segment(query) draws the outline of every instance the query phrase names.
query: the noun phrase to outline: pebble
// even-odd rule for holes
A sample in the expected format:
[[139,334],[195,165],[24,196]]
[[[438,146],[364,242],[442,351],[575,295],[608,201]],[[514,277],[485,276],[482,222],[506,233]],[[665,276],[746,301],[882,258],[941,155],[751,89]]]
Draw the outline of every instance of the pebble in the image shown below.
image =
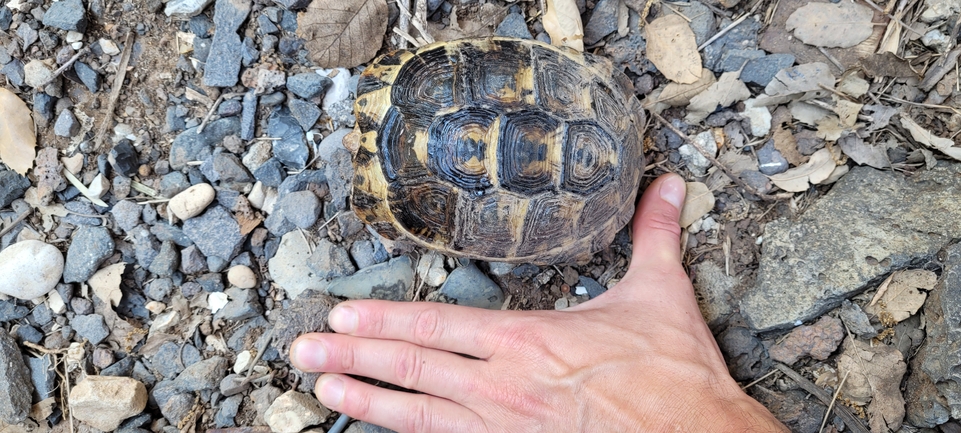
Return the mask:
[[[704,48],[703,53],[703,65],[715,72],[720,72],[719,66],[721,57],[727,52],[742,49],[749,49],[758,46],[758,34],[762,25],[757,19],[751,18],[742,22]],[[733,21],[725,17],[717,28],[727,28]]]
[[251,362],[253,357],[252,353],[248,350],[241,351],[243,352],[238,353],[234,364],[232,368],[235,374],[240,374],[246,371],[249,366]]
[[13,14],[9,8],[3,5],[0,9],[0,31],[4,31],[4,32],[8,31],[12,22],[12,18]]
[[268,260],[268,267],[270,275],[274,282],[286,291],[289,298],[296,299],[300,294],[309,289],[322,290],[327,286],[326,281],[315,274],[307,265],[307,260],[311,254],[311,249],[302,235],[298,232],[284,234],[274,256]]
[[287,78],[286,85],[287,89],[297,96],[304,99],[311,99],[319,96],[325,92],[333,83],[332,79],[313,72],[292,75]]
[[44,355],[41,357],[25,357],[26,362],[31,375],[31,381],[34,390],[33,396],[37,401],[52,397],[56,395],[57,387],[57,376],[54,364],[50,355]]
[[264,420],[274,433],[298,433],[308,427],[322,423],[330,414],[330,410],[324,407],[312,396],[294,391],[288,391],[274,400],[264,414]]
[[195,392],[206,390],[218,389],[220,382],[226,374],[227,362],[225,358],[219,356],[215,356],[210,358],[187,366],[176,378],[172,384],[181,390]]
[[353,264],[350,260],[349,254],[344,247],[333,243],[327,239],[320,239],[314,249],[314,251],[307,260],[307,267],[319,278],[324,279],[328,279],[350,275],[354,273],[355,269]]
[[116,43],[111,40],[102,38],[97,41],[100,47],[104,54],[111,56],[117,55],[121,52]]
[[115,244],[108,230],[103,227],[80,226],[73,234],[64,265],[63,278],[65,283],[85,282],[96,272],[101,263],[114,253]]
[[48,10],[44,12],[42,21],[43,25],[69,31],[76,31],[82,33],[86,30],[87,22],[84,5],[81,0],[60,0],[52,4]]
[[159,278],[153,280],[146,285],[144,289],[144,293],[147,297],[156,301],[163,301],[173,290],[174,286],[172,280],[169,278]]
[[843,300],[839,312],[839,317],[846,327],[848,329],[862,339],[870,339],[876,337],[878,333],[874,326],[870,323],[870,319],[860,306],[848,300]]
[[316,223],[321,213],[321,203],[317,196],[311,191],[296,191],[281,197],[274,210],[280,209],[286,219],[292,223],[297,227],[303,229],[308,229]]
[[250,392],[250,399],[254,404],[254,408],[257,414],[257,420],[255,420],[254,424],[265,424],[263,420],[266,412],[270,405],[280,397],[282,393],[280,389],[274,386],[268,384],[260,388],[254,390]]
[[[601,0],[597,2],[589,19],[584,27],[584,39],[583,41],[586,46],[592,46],[598,43],[601,39],[614,32],[618,29],[619,9],[620,4],[619,0]],[[502,22],[501,27],[505,24]]]
[[64,258],[60,250],[53,246],[37,240],[26,240],[13,244],[0,252],[0,293],[20,299],[31,300],[45,295],[55,288],[64,272]]
[[251,2],[241,2],[230,0],[217,0],[214,7],[214,22],[216,29],[211,45],[211,49],[204,67],[203,85],[214,87],[230,87],[237,84],[243,54],[242,41],[237,31],[241,24],[245,21],[251,10]]
[[[49,95],[43,92],[35,92],[33,99],[33,110],[35,121],[40,125],[46,127],[53,118],[56,99]],[[71,170],[75,175],[77,171]],[[5,63],[0,60],[0,64]],[[82,159],[82,154],[78,154]]]
[[528,28],[524,16],[519,13],[510,13],[504,18],[495,31],[495,36],[509,37],[525,39],[534,39]]
[[215,427],[222,428],[232,427],[235,426],[235,418],[237,415],[241,404],[244,400],[244,395],[235,395],[227,398],[219,404],[220,407],[214,418],[214,423]]
[[459,305],[496,310],[500,309],[504,301],[504,295],[502,289],[478,268],[473,264],[459,267],[452,271],[438,293],[443,296],[442,300]]
[[88,315],[79,315],[74,317],[70,323],[79,336],[87,340],[93,345],[97,345],[109,336],[109,330],[105,324],[103,316],[96,314],[90,314]]
[[770,370],[771,362],[767,355],[764,343],[749,329],[743,327],[731,326],[717,336],[717,342],[727,362],[728,369],[736,381],[749,381]]
[[341,128],[331,133],[322,140],[318,147],[318,157],[324,161],[331,161],[334,157],[334,151],[345,149],[343,141],[346,136],[354,130],[347,128]]
[[245,380],[245,374],[229,374],[220,382],[219,389],[222,394],[227,397],[244,392],[251,387],[250,382]]
[[769,110],[766,106],[754,106],[755,99],[751,99],[744,101],[745,110],[739,113],[743,116],[749,119],[751,127],[751,134],[755,137],[765,137],[770,132],[772,116]]
[[25,78],[24,75],[24,66],[21,60],[15,58],[0,69],[0,73],[7,77],[10,83],[18,87],[23,86]]
[[115,205],[110,211],[116,223],[123,231],[128,232],[140,224],[142,210],[142,206],[135,203],[129,200],[122,200]]
[[27,418],[31,408],[33,388],[29,369],[24,362],[21,352],[16,342],[6,331],[0,328],[0,380],[0,417],[0,421],[10,424],[19,424]]
[[130,139],[123,139],[118,142],[111,150],[108,156],[108,161],[113,169],[117,172],[127,177],[133,177],[137,175],[140,164],[137,153]]
[[424,283],[431,287],[438,287],[447,280],[448,273],[444,267],[444,256],[435,252],[427,252],[421,259],[418,266],[418,275]]
[[322,112],[315,104],[296,98],[293,98],[288,101],[287,105],[292,117],[294,117],[305,132],[310,130],[321,116]]
[[771,139],[761,148],[757,151],[758,167],[760,172],[768,176],[784,172],[789,168],[789,163],[774,146],[773,138]]
[[74,70],[81,82],[90,92],[95,93],[99,91],[101,83],[101,75],[85,63],[79,61],[74,63]]
[[933,29],[924,34],[921,38],[921,42],[926,46],[942,54],[952,47],[952,43],[951,38],[939,30],[937,29]]
[[220,144],[229,135],[236,135],[240,130],[240,120],[235,117],[227,117],[209,123],[201,133],[197,134],[197,128],[190,128],[177,135],[170,147],[170,165],[173,170],[182,170],[188,162],[205,160],[213,154],[213,146]]
[[339,149],[334,152],[330,160],[327,161],[327,165],[324,172],[329,190],[329,205],[325,211],[331,215],[334,213],[347,209],[347,199],[350,195],[353,176],[353,172],[352,155],[347,149]]
[[195,403],[195,398],[192,393],[179,390],[176,386],[173,386],[172,381],[167,380],[157,384],[151,391],[151,395],[159,408],[161,413],[167,421],[176,426],[191,413]]
[[716,69],[720,72],[730,72],[740,70],[747,63],[752,60],[764,57],[767,53],[763,50],[753,49],[739,49],[731,50],[722,54]]
[[334,279],[326,289],[331,295],[353,299],[379,299],[399,301],[404,299],[409,288],[413,285],[414,273],[412,262],[408,256],[400,256],[389,261],[363,269],[350,276]]
[[304,134],[299,122],[291,114],[286,108],[272,111],[268,121],[267,135],[276,138],[272,143],[273,156],[290,169],[299,170],[305,168],[309,155],[309,149],[305,141]]
[[185,221],[183,225],[184,232],[208,259],[212,256],[228,261],[238,252],[244,240],[244,236],[240,232],[240,226],[228,210],[220,206],[213,206],[203,214]]
[[186,221],[201,214],[213,201],[216,195],[214,188],[210,184],[202,183],[190,187],[174,196],[168,203],[168,208],[180,219]]
[[253,271],[249,267],[242,265],[238,265],[230,268],[227,274],[227,279],[233,286],[246,289],[254,288],[257,284],[257,278]]
[[751,83],[766,87],[773,79],[776,74],[781,70],[793,66],[795,61],[795,55],[787,53],[780,53],[776,54],[772,54],[748,61],[741,72],[740,79],[747,83]]
[[331,79],[331,84],[326,93],[323,100],[322,105],[323,110],[329,113],[333,105],[349,98],[350,96],[350,80],[351,76],[349,71],[344,68],[337,68],[333,69],[323,69],[317,72]]
[[30,180],[20,175],[12,170],[0,170],[0,208],[8,207],[15,200],[22,197],[27,189],[30,187]]
[[286,173],[280,161],[275,158],[271,158],[256,168],[253,172],[255,179],[267,187],[274,188],[278,188],[286,177]]
[[217,149],[212,156],[205,161],[201,167],[203,173],[210,181],[219,181],[222,186],[237,183],[246,183],[253,182],[254,178],[250,174],[243,165],[238,157],[221,149]]
[[809,356],[817,360],[824,360],[833,353],[845,336],[845,330],[841,320],[831,316],[824,316],[814,324],[801,326],[793,330],[783,339],[770,348],[769,353],[773,360],[787,364],[792,365],[803,357]]
[[240,138],[244,140],[252,140],[254,136],[256,124],[258,103],[258,97],[254,90],[252,89],[245,93],[241,101],[242,105],[241,119],[240,126]]
[[52,72],[42,61],[34,59],[30,61],[23,67],[24,79],[27,86],[37,88],[39,87],[48,81],[53,77]]
[[201,13],[213,0],[171,0],[166,4],[164,12],[167,16],[177,16],[185,18],[195,16]]
[[702,177],[706,175],[706,170],[711,166],[711,162],[701,154],[695,146],[707,151],[710,154],[716,156],[717,152],[717,144],[712,131],[708,130],[694,136],[692,140],[693,144],[683,144],[678,150],[682,158],[686,163],[689,170],[697,177]]
[[591,278],[583,276],[579,276],[577,283],[577,288],[583,287],[588,295],[589,299],[593,299],[607,291],[607,289],[595,280]]
[[143,412],[147,404],[148,396],[145,385],[137,380],[128,377],[88,376],[72,388],[69,395],[69,406],[74,417],[101,431],[112,431],[117,429],[123,420]]
[[263,307],[259,301],[259,297],[256,290],[233,287],[228,289],[224,292],[230,300],[214,317],[218,319],[239,321],[255,317],[264,313]]

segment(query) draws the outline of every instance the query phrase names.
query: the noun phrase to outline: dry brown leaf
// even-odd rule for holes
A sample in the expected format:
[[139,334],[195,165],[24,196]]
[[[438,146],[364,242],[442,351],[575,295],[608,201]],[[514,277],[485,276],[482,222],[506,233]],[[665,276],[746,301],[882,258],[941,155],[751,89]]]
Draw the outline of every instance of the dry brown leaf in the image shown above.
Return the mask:
[[842,151],[857,163],[861,165],[866,165],[880,169],[882,169],[890,167],[890,161],[887,154],[887,147],[883,145],[873,145],[867,144],[857,134],[850,134],[838,140],[838,144]]
[[678,15],[674,14],[658,18],[646,26],[647,44],[647,57],[666,78],[675,82],[686,84],[695,83],[702,75],[702,60],[698,51],[695,36],[688,22]]
[[673,107],[677,107],[687,105],[693,97],[702,92],[718,81],[709,69],[704,68],[700,77],[696,82],[688,84],[683,84],[672,82],[668,83],[658,97],[656,102],[661,102]]
[[872,18],[874,14],[872,10],[865,6],[852,2],[829,3],[813,2],[799,8],[791,14],[786,23],[787,30],[793,30],[795,36],[806,44],[828,48],[836,47],[843,48],[853,47],[865,40],[874,32]]
[[715,202],[715,198],[713,194],[705,184],[700,182],[686,182],[686,194],[684,204],[679,219],[679,223],[682,228],[687,227],[713,209]]
[[449,15],[451,24],[445,25],[439,22],[428,21],[428,30],[436,41],[449,41],[466,38],[482,38],[492,36],[495,28],[505,17],[509,9],[489,3],[485,3],[476,8],[461,9],[454,5]]
[[832,114],[825,117],[816,122],[817,129],[816,136],[827,141],[837,141],[845,131],[844,126],[840,123],[840,119],[835,115]]
[[314,0],[305,11],[298,14],[298,22],[297,35],[305,39],[310,58],[321,67],[326,68],[342,67],[349,68],[357,66],[371,60],[381,47],[387,25],[389,9],[385,0]]
[[788,106],[791,114],[793,118],[801,122],[810,126],[816,126],[819,121],[824,118],[831,115],[831,111],[816,105],[801,101],[793,101]]
[[99,270],[91,276],[87,283],[93,290],[95,295],[102,301],[110,304],[115,307],[119,305],[122,297],[122,292],[120,288],[121,278],[126,265],[123,261],[116,264],[105,267]]
[[847,337],[843,345],[843,351],[838,357],[838,374],[842,377],[846,375],[847,379],[840,395],[851,402],[862,405],[870,402],[868,408],[869,422],[872,432],[898,431],[905,415],[905,402],[901,393],[900,385],[907,368],[902,353],[892,346],[882,344],[872,347],[870,343],[859,341],[852,337]]
[[0,88],[0,119],[4,119],[0,123],[0,161],[21,175],[25,175],[33,166],[35,157],[36,137],[30,110],[20,98],[10,91],[4,88]]
[[845,127],[849,128],[854,127],[857,121],[857,117],[861,110],[863,104],[852,102],[845,99],[838,99],[834,108],[835,113],[838,114],[841,124]]
[[953,140],[937,136],[932,133],[915,122],[908,116],[903,115],[900,117],[902,126],[909,131],[915,140],[924,145],[940,151],[946,155],[951,157],[957,160],[961,160],[961,147],[955,147]]
[[810,156],[810,160],[805,164],[775,175],[768,176],[774,184],[785,191],[794,192],[801,192],[807,190],[810,184],[817,184],[829,178],[834,171],[837,165],[829,150],[825,148],[819,150]]
[[578,7],[575,0],[546,0],[546,9],[542,21],[544,29],[551,37],[551,43],[556,46],[563,47],[569,47],[579,52],[584,51],[584,34],[583,27]]
[[912,69],[908,62],[894,54],[889,52],[870,56],[865,58],[860,61],[860,65],[865,72],[870,77],[878,77],[903,78],[918,77],[918,73]]
[[801,154],[797,148],[797,142],[792,132],[789,130],[779,126],[775,131],[772,137],[774,141],[774,146],[789,163],[794,166],[800,166],[808,161],[809,157]]
[[[739,153],[734,151],[723,152],[717,160],[736,176],[738,176],[745,171],[758,171],[757,159],[747,154]],[[733,182],[722,170],[714,170],[708,177],[705,182],[711,191],[718,191],[729,185]]]
[[751,95],[750,91],[743,82],[738,78],[739,72],[736,71],[723,73],[717,83],[713,84],[703,92],[692,98],[688,108],[688,113],[684,121],[691,123],[698,123],[704,119],[719,107],[726,107],[736,102],[749,98]]
[[886,311],[895,322],[900,322],[916,314],[926,299],[926,291],[932,290],[937,282],[937,275],[933,272],[921,269],[913,269],[893,273],[878,290],[879,295],[865,308],[865,312],[874,315],[879,315]]
[[866,132],[870,133],[884,128],[889,124],[890,120],[898,111],[896,108],[882,105],[865,105],[862,110],[870,114],[870,123],[866,128]]

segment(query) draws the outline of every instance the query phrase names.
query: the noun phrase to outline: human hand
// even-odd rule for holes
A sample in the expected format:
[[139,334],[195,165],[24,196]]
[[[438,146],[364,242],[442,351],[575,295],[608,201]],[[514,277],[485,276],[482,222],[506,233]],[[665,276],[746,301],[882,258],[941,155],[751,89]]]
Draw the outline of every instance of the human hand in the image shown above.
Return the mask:
[[[742,392],[730,375],[720,352],[699,311],[692,286],[681,265],[678,218],[686,187],[678,175],[665,175],[649,185],[633,221],[633,258],[627,273],[615,287],[589,302],[561,311],[491,311],[437,303],[398,303],[371,300],[342,302],[329,313],[329,324],[337,334],[306,334],[292,344],[291,361],[302,371],[325,372],[314,389],[321,403],[330,409],[400,432],[556,432],[589,431],[753,432],[788,431],[765,408]],[[350,377],[346,374],[371,378],[422,392],[418,394],[383,389]]]

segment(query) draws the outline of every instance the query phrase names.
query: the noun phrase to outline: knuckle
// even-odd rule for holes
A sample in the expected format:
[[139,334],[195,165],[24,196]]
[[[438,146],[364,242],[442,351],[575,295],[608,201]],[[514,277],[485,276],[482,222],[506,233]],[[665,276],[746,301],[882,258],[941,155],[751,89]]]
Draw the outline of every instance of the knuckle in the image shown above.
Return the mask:
[[372,395],[368,392],[351,392],[350,386],[346,390],[348,396],[345,397],[341,411],[356,419],[369,419],[371,414],[372,402]]
[[419,433],[431,431],[430,420],[430,411],[426,399],[422,398],[412,399],[407,408],[406,414],[405,425],[406,431]]
[[439,325],[440,319],[440,315],[439,311],[433,308],[425,308],[417,313],[414,319],[414,334],[415,342],[420,345],[429,346],[433,343],[439,340],[442,331]]
[[542,326],[539,321],[527,319],[508,322],[491,333],[494,340],[494,347],[502,346],[512,350],[526,350],[540,345],[543,337]]
[[420,348],[412,347],[400,351],[395,362],[395,370],[396,384],[405,388],[412,389],[417,389],[424,367],[423,351]]
[[656,211],[652,211],[646,216],[644,226],[648,229],[666,232],[675,236],[680,236],[681,229],[678,223],[678,216],[676,211],[672,212],[658,210]]
[[339,360],[341,369],[346,372],[350,372],[354,369],[356,360],[356,356],[355,349],[353,345],[343,345],[339,351],[338,361]]

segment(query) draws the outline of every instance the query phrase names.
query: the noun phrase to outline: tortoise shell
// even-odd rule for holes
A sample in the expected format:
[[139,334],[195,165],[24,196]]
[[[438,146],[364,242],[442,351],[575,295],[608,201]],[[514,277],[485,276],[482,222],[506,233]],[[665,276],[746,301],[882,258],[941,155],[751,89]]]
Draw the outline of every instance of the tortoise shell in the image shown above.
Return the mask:
[[354,156],[352,206],[359,217],[386,238],[408,241],[455,256],[484,260],[543,264],[583,262],[611,243],[617,231],[630,220],[645,161],[641,142],[646,119],[628,78],[605,59],[587,54],[565,51],[537,41],[496,37],[437,43],[381,56],[363,72],[358,83],[355,110],[360,145]]

